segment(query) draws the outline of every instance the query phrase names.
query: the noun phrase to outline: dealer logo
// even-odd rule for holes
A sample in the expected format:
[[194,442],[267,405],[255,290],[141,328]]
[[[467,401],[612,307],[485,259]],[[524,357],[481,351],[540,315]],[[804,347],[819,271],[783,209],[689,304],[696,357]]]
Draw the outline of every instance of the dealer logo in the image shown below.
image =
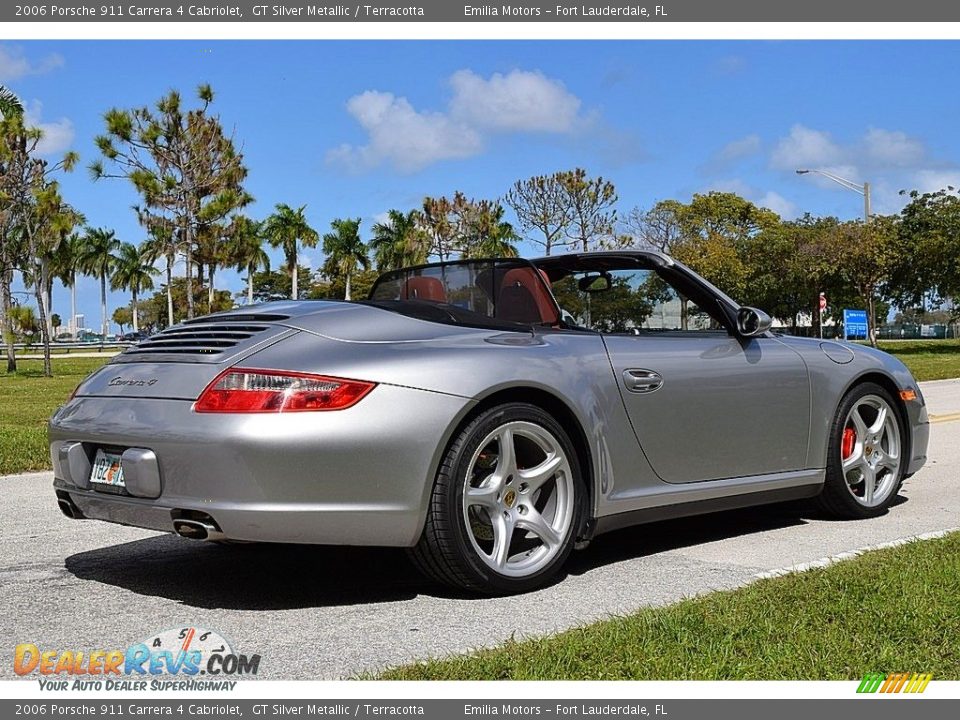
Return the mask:
[[[145,689],[146,682],[131,682],[137,679],[144,681],[165,676],[180,676],[195,680],[202,675],[211,680],[226,677],[257,675],[261,657],[258,653],[249,655],[236,652],[219,632],[193,626],[169,629],[151,636],[122,650],[70,650],[42,649],[34,643],[23,643],[16,646],[14,656],[14,672],[19,676],[40,675],[41,689],[59,690],[74,689]],[[195,682],[196,689],[231,689],[235,683],[225,683],[231,687],[215,687],[209,682]],[[128,679],[117,680],[117,675]]]
[[865,675],[857,689],[856,693],[882,693],[886,694],[897,693],[917,694],[924,692],[932,677],[931,673],[892,673],[888,674],[878,673],[870,673]]

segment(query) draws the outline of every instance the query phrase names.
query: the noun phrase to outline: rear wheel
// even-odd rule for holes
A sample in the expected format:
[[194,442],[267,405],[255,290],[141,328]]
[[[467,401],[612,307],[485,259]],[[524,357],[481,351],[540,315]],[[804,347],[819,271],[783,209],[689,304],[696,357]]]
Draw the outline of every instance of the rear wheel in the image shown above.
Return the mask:
[[874,383],[865,383],[854,388],[843,398],[833,423],[828,454],[826,482],[818,501],[821,507],[836,517],[857,519],[877,516],[885,512],[895,498],[903,479],[904,469],[904,426],[894,400],[886,389]]
[[548,582],[568,557],[582,519],[584,493],[576,454],[566,433],[554,419],[538,407],[521,403],[512,403],[486,410],[462,429],[449,448],[442,463],[431,496],[425,528],[417,546],[411,550],[411,558],[426,575],[452,586],[486,594],[509,594],[531,590]]

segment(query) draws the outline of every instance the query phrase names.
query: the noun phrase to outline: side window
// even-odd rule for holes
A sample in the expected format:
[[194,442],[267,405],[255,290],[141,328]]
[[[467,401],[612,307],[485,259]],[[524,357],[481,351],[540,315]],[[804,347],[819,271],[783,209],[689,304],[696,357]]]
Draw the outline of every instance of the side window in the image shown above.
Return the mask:
[[609,281],[601,279],[590,283],[599,273],[575,273],[553,283],[552,288],[567,323],[607,334],[643,334],[649,332],[726,332],[716,310],[709,312],[681,293],[653,269],[627,269],[610,271],[603,274]]

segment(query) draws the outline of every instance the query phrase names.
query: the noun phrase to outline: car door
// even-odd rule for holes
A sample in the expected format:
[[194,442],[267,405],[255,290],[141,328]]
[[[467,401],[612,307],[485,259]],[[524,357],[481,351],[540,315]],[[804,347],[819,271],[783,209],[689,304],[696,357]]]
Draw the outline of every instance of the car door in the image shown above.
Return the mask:
[[804,364],[797,354],[773,338],[764,337],[740,340],[721,333],[678,333],[669,335],[603,336],[613,368],[620,383],[620,392],[639,443],[655,472],[668,483],[682,483],[774,473],[804,468],[809,431],[809,384]]
[[727,321],[715,297],[691,297],[689,286],[680,291],[673,280],[652,269],[608,272],[613,281],[612,292],[588,293],[587,303],[591,326],[602,334],[629,419],[641,449],[659,477],[670,484],[769,474],[805,468],[810,416],[810,392],[807,368],[798,354],[774,337],[743,338],[734,336],[725,326]]

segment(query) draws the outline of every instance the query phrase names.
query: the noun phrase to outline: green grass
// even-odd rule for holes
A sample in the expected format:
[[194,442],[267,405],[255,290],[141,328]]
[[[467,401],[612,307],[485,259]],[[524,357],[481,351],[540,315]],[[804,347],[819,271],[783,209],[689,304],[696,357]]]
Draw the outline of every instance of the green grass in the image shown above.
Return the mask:
[[10,375],[0,372],[0,475],[50,468],[50,462],[47,438],[46,423],[55,408],[64,402],[83,378],[106,362],[110,357],[99,358],[78,358],[58,357],[53,359],[54,378],[42,377],[42,360],[18,360],[18,373]]
[[494,649],[390,669],[379,675],[383,679],[650,680],[654,679],[755,680],[857,680],[868,672],[931,672],[935,679],[960,679],[960,533],[946,537],[873,552],[829,567],[758,582],[736,590],[705,595],[662,608],[642,610],[632,615],[609,620],[542,639],[510,642]]
[[960,377],[960,340],[909,340],[905,341],[879,341],[879,348],[894,355],[904,362],[919,381],[955,378]]

